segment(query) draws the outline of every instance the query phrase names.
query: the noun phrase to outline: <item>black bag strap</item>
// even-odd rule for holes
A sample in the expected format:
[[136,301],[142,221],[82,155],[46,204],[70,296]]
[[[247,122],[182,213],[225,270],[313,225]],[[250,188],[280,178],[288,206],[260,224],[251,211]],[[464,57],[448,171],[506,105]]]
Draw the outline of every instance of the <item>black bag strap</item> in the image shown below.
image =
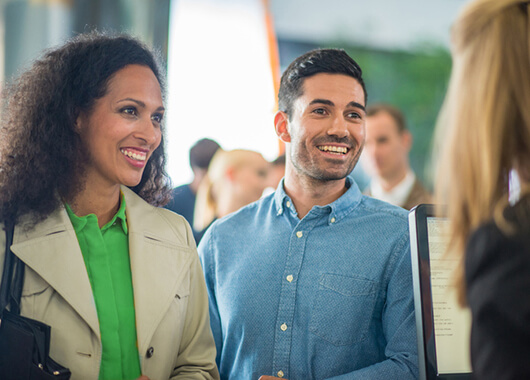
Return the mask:
[[0,313],[4,313],[3,312],[9,302],[10,293],[11,287],[11,283],[13,275],[14,264],[13,256],[10,248],[12,244],[13,235],[14,231],[13,225],[6,220],[4,227],[6,235],[6,239],[4,261],[3,271],[1,280],[0,285]]
[[9,221],[5,222],[6,239],[4,265],[1,282],[0,283],[0,313],[1,315],[9,303],[11,313],[20,314],[20,303],[24,278],[24,274],[25,264],[11,252],[11,246],[13,242],[14,228],[14,224]]

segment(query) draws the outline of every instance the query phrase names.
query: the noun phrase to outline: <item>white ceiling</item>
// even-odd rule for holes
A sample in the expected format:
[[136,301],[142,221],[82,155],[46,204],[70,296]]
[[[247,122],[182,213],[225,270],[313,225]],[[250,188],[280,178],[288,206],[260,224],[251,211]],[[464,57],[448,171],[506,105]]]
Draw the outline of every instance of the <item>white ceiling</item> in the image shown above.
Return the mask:
[[367,1],[349,0],[269,0],[277,35],[281,38],[320,43],[339,41],[353,45],[363,45],[385,49],[407,49],[416,48],[426,43],[433,43],[448,47],[450,27],[461,7],[470,0],[371,0]]

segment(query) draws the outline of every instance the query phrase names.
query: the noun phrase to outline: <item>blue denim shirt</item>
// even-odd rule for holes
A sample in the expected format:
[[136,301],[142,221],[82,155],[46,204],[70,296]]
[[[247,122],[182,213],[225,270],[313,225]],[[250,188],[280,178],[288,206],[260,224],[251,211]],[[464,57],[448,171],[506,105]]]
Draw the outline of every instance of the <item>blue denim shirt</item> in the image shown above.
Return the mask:
[[328,206],[315,206],[301,221],[281,182],[276,192],[214,223],[206,233],[199,247],[209,293],[211,324],[218,352],[217,361],[222,379],[258,379],[262,374],[292,379],[414,379],[418,377],[416,340],[407,217],[405,210],[362,195],[355,183],[347,177],[348,192]]

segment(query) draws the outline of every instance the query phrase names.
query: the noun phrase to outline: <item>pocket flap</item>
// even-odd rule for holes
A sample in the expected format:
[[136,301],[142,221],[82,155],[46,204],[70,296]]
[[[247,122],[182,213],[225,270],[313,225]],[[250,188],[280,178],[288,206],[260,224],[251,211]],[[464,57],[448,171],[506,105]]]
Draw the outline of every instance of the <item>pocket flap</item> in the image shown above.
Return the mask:
[[42,293],[51,285],[47,282],[33,270],[27,266],[25,266],[24,283],[23,285],[22,296],[30,296],[36,294]]
[[320,285],[324,287],[346,296],[357,296],[370,295],[376,293],[376,284],[374,281],[363,278],[328,273],[324,273],[321,277],[320,281]]

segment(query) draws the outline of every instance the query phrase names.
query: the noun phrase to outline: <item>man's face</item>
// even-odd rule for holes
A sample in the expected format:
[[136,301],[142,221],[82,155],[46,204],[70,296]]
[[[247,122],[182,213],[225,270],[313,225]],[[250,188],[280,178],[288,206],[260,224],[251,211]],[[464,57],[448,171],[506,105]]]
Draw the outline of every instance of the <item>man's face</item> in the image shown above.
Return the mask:
[[363,163],[367,165],[367,170],[372,174],[385,180],[389,180],[397,176],[402,176],[408,169],[408,156],[411,145],[411,137],[408,131],[400,132],[396,123],[390,114],[384,111],[381,111],[374,115],[367,117],[366,126],[366,142],[363,157]]
[[277,132],[281,139],[290,144],[288,165],[291,164],[296,176],[321,181],[343,180],[353,169],[357,162],[363,147],[365,134],[365,96],[362,87],[357,80],[347,75],[320,73],[305,79],[303,87],[303,94],[294,102],[291,120],[287,122],[287,115],[281,112],[277,114],[275,119]]

